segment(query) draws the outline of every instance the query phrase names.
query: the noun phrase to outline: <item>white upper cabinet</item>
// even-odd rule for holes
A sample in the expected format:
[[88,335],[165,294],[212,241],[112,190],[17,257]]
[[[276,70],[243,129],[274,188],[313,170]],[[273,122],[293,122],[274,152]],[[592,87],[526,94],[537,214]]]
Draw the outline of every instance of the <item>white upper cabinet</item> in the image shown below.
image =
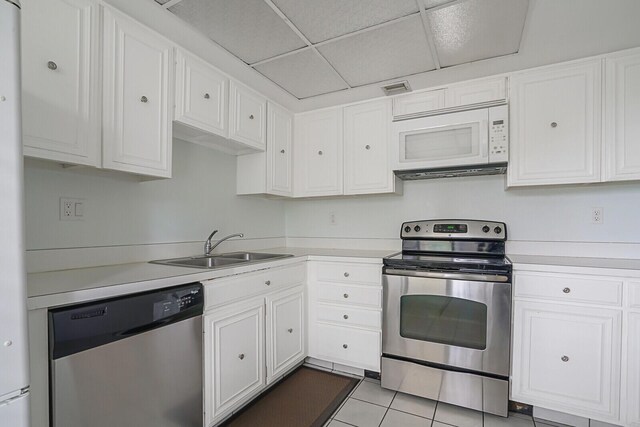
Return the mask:
[[53,160],[65,163],[99,166],[100,127],[99,110],[99,7],[96,2],[89,0],[29,0],[22,3],[22,49],[23,129],[24,155]]
[[110,169],[161,177],[171,177],[173,86],[173,47],[170,42],[128,17],[106,6],[104,10],[103,79],[103,166]]
[[489,79],[477,80],[450,86],[446,91],[446,108],[451,108],[482,104],[484,105],[505,102],[507,97],[506,88],[506,77],[501,77]]
[[256,92],[232,80],[230,84],[229,123],[229,138],[245,144],[250,148],[255,150],[264,151],[266,146],[266,112],[267,102],[265,98]]
[[395,191],[395,179],[390,164],[391,114],[391,99],[382,100],[349,106],[344,108],[344,195],[354,194],[382,193]]
[[600,182],[601,140],[601,59],[543,68],[514,74],[511,80],[511,120],[510,159],[508,181],[510,186]]
[[294,169],[295,183],[294,192],[297,197],[320,196],[339,195],[343,193],[343,109],[339,107],[300,114],[295,116],[294,139]]
[[272,103],[268,103],[267,138],[267,159],[266,192],[272,194],[283,196],[293,196],[292,167],[293,115],[288,111]]
[[605,180],[614,181],[640,179],[640,54],[636,49],[635,54],[606,58],[605,113]]
[[178,49],[176,55],[176,109],[175,120],[191,127],[224,137],[228,137],[228,79],[224,75],[207,63],[182,49]]
[[443,109],[445,106],[445,88],[436,90],[420,92],[399,96],[393,98],[393,117],[395,118],[408,117],[419,114]]

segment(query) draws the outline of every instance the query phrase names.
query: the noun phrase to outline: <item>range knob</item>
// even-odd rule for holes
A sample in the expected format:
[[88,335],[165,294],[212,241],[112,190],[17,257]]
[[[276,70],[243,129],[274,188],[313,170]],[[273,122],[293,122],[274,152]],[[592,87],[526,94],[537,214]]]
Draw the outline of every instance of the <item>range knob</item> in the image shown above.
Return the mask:
[[419,232],[421,229],[422,228],[418,225],[417,224],[414,228],[415,233],[416,232]]
[[411,231],[411,227],[407,226],[405,226],[404,229],[405,232],[408,233]]
[[490,231],[490,227],[486,225],[482,227],[482,230],[484,233],[488,233]]
[[494,229],[494,231],[496,234],[500,234],[502,232],[502,228],[498,226],[497,225]]

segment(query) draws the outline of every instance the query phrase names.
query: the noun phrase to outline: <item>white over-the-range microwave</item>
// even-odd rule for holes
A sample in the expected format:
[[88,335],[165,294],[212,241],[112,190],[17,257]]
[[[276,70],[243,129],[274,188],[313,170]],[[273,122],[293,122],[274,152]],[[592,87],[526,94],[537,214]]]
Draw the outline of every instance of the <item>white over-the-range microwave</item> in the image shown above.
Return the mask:
[[502,105],[487,108],[437,115],[394,122],[393,129],[394,172],[402,179],[418,179],[453,176],[504,173],[508,159],[508,106]]

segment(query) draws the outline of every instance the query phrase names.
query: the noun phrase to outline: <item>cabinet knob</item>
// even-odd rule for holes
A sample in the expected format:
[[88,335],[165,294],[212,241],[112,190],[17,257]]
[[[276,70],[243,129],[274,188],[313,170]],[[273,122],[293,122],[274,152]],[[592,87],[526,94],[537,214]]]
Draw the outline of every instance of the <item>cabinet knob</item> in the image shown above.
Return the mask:
[[146,103],[148,102],[148,98],[146,96],[142,96],[140,100],[142,103]]
[[204,95],[204,99],[210,99],[210,97],[209,93],[205,93]]
[[47,66],[50,70],[56,70],[58,68],[57,64],[53,61],[48,61]]
[[347,344],[343,344],[343,348],[346,349],[348,348],[348,345]]
[[349,297],[349,294],[345,293],[344,295],[343,293],[343,296],[345,299]]
[[558,126],[557,122],[551,122],[550,126],[553,128],[556,128]]
[[567,362],[569,361],[569,357],[565,355],[564,356],[563,355],[561,359],[563,362]]
[[318,151],[318,155],[323,155],[323,153],[320,149],[320,151]]
[[279,153],[284,154],[285,152],[285,150],[283,149],[279,151],[281,152]]
[[254,115],[250,115],[249,118],[249,119],[253,120],[254,119]]
[[270,286],[271,285],[271,281],[270,280],[266,280],[268,281],[265,281],[265,285]]
[[365,145],[365,149],[368,150],[370,150],[371,146],[370,148],[370,145]]
[[291,329],[290,327],[287,331],[290,333],[294,332],[293,331],[292,327]]
[[571,289],[567,287],[566,286],[563,290],[564,293],[567,294],[571,292]]
[[243,354],[241,354],[238,356],[240,360],[243,360],[245,357],[245,355]]
[[343,316],[343,317],[345,320],[349,318],[350,317],[346,314],[344,315]]
[[347,272],[344,272],[344,277],[348,277],[351,275]]

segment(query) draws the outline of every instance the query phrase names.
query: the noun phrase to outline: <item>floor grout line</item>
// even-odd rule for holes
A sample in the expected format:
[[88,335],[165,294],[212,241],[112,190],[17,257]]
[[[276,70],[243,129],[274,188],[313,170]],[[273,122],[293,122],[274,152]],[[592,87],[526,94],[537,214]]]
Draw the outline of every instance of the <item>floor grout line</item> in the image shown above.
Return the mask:
[[378,427],[380,427],[384,421],[385,417],[386,417],[388,412],[389,412],[391,403],[392,403],[395,398],[396,394],[397,396],[397,391],[396,391],[389,405],[386,409],[385,413],[380,421],[378,425]]

